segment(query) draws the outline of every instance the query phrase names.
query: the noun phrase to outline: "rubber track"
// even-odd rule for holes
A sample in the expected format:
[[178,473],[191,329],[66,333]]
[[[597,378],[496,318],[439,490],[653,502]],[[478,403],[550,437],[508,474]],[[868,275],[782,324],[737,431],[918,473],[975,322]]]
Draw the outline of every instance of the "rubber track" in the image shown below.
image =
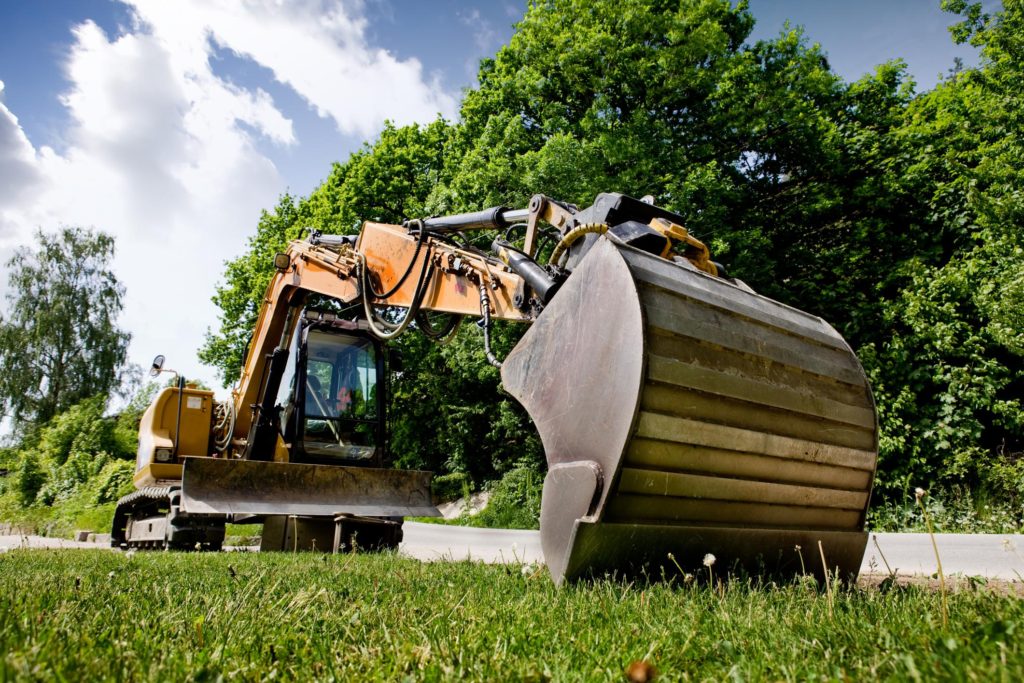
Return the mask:
[[[151,543],[139,544],[129,544],[126,538],[126,528],[130,513],[142,504],[163,501],[169,502],[172,493],[181,488],[177,486],[149,486],[138,490],[119,499],[116,505],[111,534],[111,546],[117,548],[125,547],[131,545],[137,547],[151,547]],[[163,547],[162,544],[156,547]]]

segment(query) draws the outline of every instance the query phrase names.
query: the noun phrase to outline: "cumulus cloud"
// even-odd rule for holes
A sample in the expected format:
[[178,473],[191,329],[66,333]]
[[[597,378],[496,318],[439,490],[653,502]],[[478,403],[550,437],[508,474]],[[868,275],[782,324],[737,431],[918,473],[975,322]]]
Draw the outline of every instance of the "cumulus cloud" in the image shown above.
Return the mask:
[[428,120],[454,111],[454,99],[424,78],[419,61],[399,59],[367,43],[361,5],[335,1],[284,3],[274,1],[122,0],[133,11],[133,22],[113,37],[89,20],[73,28],[64,66],[68,84],[60,98],[70,124],[60,132],[61,150],[31,143],[14,113],[4,105],[0,83],[0,255],[30,242],[36,227],[51,231],[62,225],[93,226],[117,237],[115,269],[128,291],[123,326],[133,333],[132,361],[145,364],[155,352],[165,352],[179,370],[210,381],[214,372],[200,367],[194,353],[207,327],[216,327],[216,311],[209,300],[226,260],[241,251],[263,208],[273,205],[287,184],[261,147],[290,147],[299,142],[291,120],[264,89],[239,85],[217,70],[216,50],[225,48],[270,70],[276,80],[293,90],[343,132],[371,136],[387,117],[400,123]]
[[42,177],[36,165],[35,151],[19,125],[17,117],[7,109],[3,102],[4,83],[0,80],[0,241],[6,236],[10,237],[15,232],[13,218],[7,218],[4,213],[4,207],[15,205],[42,181]]
[[362,3],[340,3],[327,0],[305,0],[283,3],[273,0],[253,0],[243,3],[233,0],[131,0],[142,19],[150,23],[168,42],[187,47],[199,36],[210,35],[219,45],[268,67],[278,81],[289,86],[313,106],[320,115],[332,118],[341,132],[368,136],[377,131],[385,117],[402,124],[431,119],[439,113],[449,116],[455,112],[455,100],[441,88],[437,79],[425,80],[421,63],[415,59],[400,60],[384,49],[370,46],[365,39],[366,20],[362,13]]

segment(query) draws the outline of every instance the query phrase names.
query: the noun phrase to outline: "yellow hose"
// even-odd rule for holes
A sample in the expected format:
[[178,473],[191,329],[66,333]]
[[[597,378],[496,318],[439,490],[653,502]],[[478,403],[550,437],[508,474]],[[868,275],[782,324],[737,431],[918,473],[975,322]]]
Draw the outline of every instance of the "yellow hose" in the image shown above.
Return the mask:
[[553,251],[549,260],[549,265],[557,265],[564,252],[582,237],[588,234],[604,234],[610,227],[605,223],[589,223],[575,227],[563,236]]

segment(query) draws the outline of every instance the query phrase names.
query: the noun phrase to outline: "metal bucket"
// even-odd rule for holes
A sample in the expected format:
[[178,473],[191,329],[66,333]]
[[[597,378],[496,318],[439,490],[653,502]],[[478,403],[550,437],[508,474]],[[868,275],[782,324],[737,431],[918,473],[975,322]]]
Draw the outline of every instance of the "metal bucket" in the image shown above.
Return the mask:
[[855,354],[833,328],[819,318],[758,295],[726,281],[630,247],[604,236],[590,251],[502,365],[503,386],[522,403],[536,423],[549,465],[542,498],[541,535],[546,562],[556,583],[586,575],[607,572],[632,573],[698,565],[706,554],[716,555],[719,569],[738,565],[757,573],[824,571],[817,545],[820,540],[828,571],[856,575],[867,539],[863,527],[877,456],[877,418],[868,383]]

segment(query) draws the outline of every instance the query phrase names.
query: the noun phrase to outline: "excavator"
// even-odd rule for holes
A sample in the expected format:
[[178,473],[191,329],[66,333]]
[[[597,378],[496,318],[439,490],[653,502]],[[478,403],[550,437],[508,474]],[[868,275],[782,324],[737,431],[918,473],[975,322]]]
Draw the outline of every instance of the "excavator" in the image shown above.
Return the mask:
[[[499,367],[503,389],[522,404],[540,435],[548,466],[542,489],[540,533],[545,562],[556,585],[591,575],[672,572],[711,554],[725,565],[759,573],[807,571],[855,577],[866,545],[865,519],[877,460],[879,422],[867,378],[852,350],[828,322],[758,294],[711,259],[708,247],[686,229],[682,216],[655,205],[654,200],[603,192],[585,209],[536,194],[525,209],[500,208],[407,221],[400,225],[365,222],[357,235],[310,234],[274,256],[274,275],[263,300],[238,383],[224,403],[181,379],[161,391],[141,419],[134,492],[117,503],[111,542],[118,547],[219,549],[228,523],[262,523],[261,550],[396,548],[402,540],[402,518],[438,515],[431,498],[431,473],[388,468],[385,412],[389,375],[399,368],[387,342],[412,330],[444,342],[466,316],[479,320],[487,361]],[[494,320],[516,321],[529,326],[505,358],[498,359],[490,342]],[[158,355],[152,372],[168,371]]]

